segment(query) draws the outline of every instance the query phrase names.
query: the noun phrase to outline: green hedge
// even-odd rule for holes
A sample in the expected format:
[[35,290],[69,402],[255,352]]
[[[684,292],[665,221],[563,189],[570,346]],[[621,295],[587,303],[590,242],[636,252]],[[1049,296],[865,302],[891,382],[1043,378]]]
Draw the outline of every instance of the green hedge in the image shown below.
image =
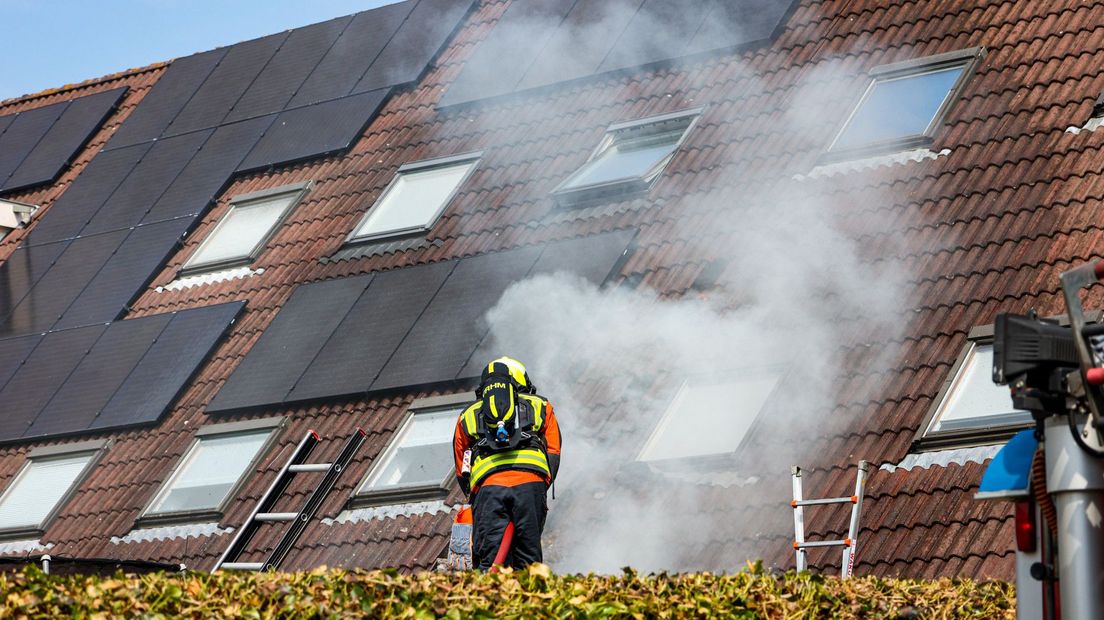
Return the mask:
[[964,580],[921,581],[900,579],[859,578],[847,581],[807,574],[771,574],[753,566],[735,575],[690,574],[641,576],[629,570],[619,576],[564,576],[552,574],[546,566],[538,565],[525,571],[484,574],[421,573],[408,576],[391,571],[353,572],[330,570],[288,574],[195,573],[185,574],[117,575],[113,577],[49,576],[32,566],[21,572],[0,575],[0,592],[5,598],[0,618],[51,617],[103,618],[110,617],[377,618],[679,618],[690,617],[769,618],[1014,618],[1014,588],[1007,583]]

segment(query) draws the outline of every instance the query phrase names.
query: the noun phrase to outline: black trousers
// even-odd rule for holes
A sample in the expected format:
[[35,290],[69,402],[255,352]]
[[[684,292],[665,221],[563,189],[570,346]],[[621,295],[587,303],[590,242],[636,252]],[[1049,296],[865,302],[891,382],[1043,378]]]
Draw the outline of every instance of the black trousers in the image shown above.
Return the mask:
[[515,526],[512,545],[506,564],[515,568],[521,568],[533,563],[543,561],[541,539],[547,513],[546,493],[548,486],[543,482],[532,482],[512,487],[486,486],[479,489],[472,500],[473,517],[472,563],[475,568],[486,570],[491,567],[500,547],[507,524],[513,522]]

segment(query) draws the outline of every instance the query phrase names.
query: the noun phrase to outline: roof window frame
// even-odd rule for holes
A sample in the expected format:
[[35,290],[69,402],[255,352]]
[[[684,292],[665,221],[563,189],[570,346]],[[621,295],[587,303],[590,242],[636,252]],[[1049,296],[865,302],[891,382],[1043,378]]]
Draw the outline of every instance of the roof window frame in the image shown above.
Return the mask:
[[[820,163],[829,163],[897,152],[929,145],[933,143],[949,112],[961,97],[962,92],[976,72],[977,66],[987,53],[983,46],[964,49],[877,66],[868,71],[869,81],[862,93],[851,107],[849,112],[834,134],[825,151],[819,158]],[[918,76],[959,66],[963,70],[947,93],[928,125],[922,133],[899,137],[856,146],[837,149],[836,146],[878,83],[900,78]]]
[[[633,457],[633,462],[671,471],[694,471],[716,469],[727,469],[743,450],[760,425],[762,416],[786,382],[792,365],[779,361],[772,363],[768,363],[723,371],[698,373],[684,379],[673,392],[667,402],[666,406],[653,423],[646,437]],[[692,385],[695,380],[701,382],[721,381],[728,379],[730,383],[738,382],[741,374],[750,371],[777,372],[776,382],[767,395],[735,447],[728,452],[688,455],[656,459],[645,458],[647,453],[658,439],[661,429],[665,427],[669,417],[674,414],[677,402],[684,389]]]
[[[238,496],[252,474],[277,443],[287,425],[287,419],[283,417],[270,417],[243,421],[212,424],[201,427],[143,508],[135,522],[135,526],[166,525],[222,520],[228,507]],[[192,462],[191,457],[205,438],[218,438],[253,434],[267,430],[268,436],[223,498],[217,507],[161,512],[153,512],[154,508],[161,500],[182,473],[184,467]]]
[[[441,216],[474,174],[482,160],[484,152],[480,150],[452,155],[410,162],[401,165],[383,190],[346,237],[345,245],[358,245],[369,244],[387,240],[420,236],[427,234],[436,224]],[[363,235],[356,234],[377,212],[377,207],[389,196],[404,174],[413,174],[430,170],[462,165],[470,162],[472,165],[425,224],[407,227]]]
[[371,465],[354,489],[347,507],[351,509],[374,506],[391,505],[446,498],[453,486],[455,473],[452,467],[448,469],[440,483],[418,484],[410,484],[396,488],[371,491],[362,491],[368,482],[384,468],[389,465],[416,416],[442,412],[462,410],[476,400],[470,391],[442,396],[416,399],[410,404],[406,413],[386,445],[373,460]]
[[65,506],[71,501],[80,487],[110,448],[113,442],[106,439],[100,439],[36,448],[29,451],[23,464],[0,494],[0,504],[6,500],[26,474],[35,461],[46,461],[89,454],[91,457],[48,513],[43,518],[40,522],[32,526],[23,525],[10,527],[0,527],[0,541],[34,537],[43,535],[47,529]]
[[[955,362],[945,378],[915,433],[909,452],[914,453],[992,445],[998,444],[1012,437],[1015,433],[1033,426],[1033,421],[988,425],[950,431],[931,431],[932,426],[941,416],[944,404],[947,399],[971,353],[976,346],[992,344],[994,336],[994,324],[986,324],[971,328],[967,336],[967,341],[960,350]],[[1099,323],[1104,314],[1099,309],[1086,313],[1086,323]],[[1068,315],[1045,317],[1057,321],[1059,325],[1068,326]]]
[[[187,276],[218,271],[235,267],[251,265],[260,255],[289,215],[300,203],[313,186],[313,181],[305,181],[267,189],[235,196],[231,199],[229,207],[212,229],[184,261],[179,270],[178,276]],[[206,262],[198,264],[191,264],[192,260],[201,254],[204,250],[217,236],[235,209],[246,208],[284,195],[294,196],[286,205],[272,226],[245,255],[226,259]]]
[[[585,161],[551,191],[551,195],[557,203],[567,206],[585,205],[613,197],[647,192],[651,189],[669,164],[680,151],[705,111],[703,106],[664,114],[615,123],[608,126],[601,140]],[[681,134],[669,154],[657,161],[644,175],[627,177],[598,183],[572,187],[573,182],[587,170],[604,153],[617,144],[646,138],[655,128],[653,138],[673,133],[684,123]]]

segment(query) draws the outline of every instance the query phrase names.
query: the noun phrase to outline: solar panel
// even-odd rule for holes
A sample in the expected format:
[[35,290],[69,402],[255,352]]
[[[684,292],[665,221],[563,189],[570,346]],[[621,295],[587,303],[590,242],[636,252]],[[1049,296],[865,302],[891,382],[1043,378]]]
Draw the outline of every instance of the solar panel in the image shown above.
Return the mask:
[[382,390],[454,380],[471,356],[487,330],[481,323],[481,316],[492,307],[510,284],[525,277],[540,254],[540,247],[529,247],[462,259],[371,386],[371,390]]
[[32,351],[42,339],[41,333],[32,335],[0,340],[0,389],[2,389],[15,374]]
[[254,406],[280,403],[372,280],[372,275],[330,280],[298,287],[207,408],[208,413]]
[[282,112],[239,167],[239,171],[258,169],[272,165],[291,162],[347,149],[377,113],[388,93],[388,88]]
[[11,122],[15,119],[17,115],[16,113],[12,113],[4,116],[0,116],[0,137],[2,135]]
[[455,0],[420,0],[409,16],[375,59],[353,90],[354,93],[366,92],[417,80],[457,26],[472,4],[470,0],[459,2]]
[[242,120],[281,111],[334,43],[353,17],[343,17],[292,30],[284,43],[250,86],[227,117],[226,121]]
[[156,422],[169,408],[215,348],[222,336],[244,306],[244,302],[233,302],[176,312],[164,330],[91,425],[92,429]]
[[511,3],[490,34],[473,52],[460,75],[444,94],[440,106],[447,106],[513,92],[552,34],[571,8],[573,3],[559,0],[529,0]]
[[642,4],[644,0],[578,0],[560,27],[555,30],[547,43],[518,85],[518,90],[543,86],[590,75],[596,72],[616,40],[616,33],[622,32]]
[[[546,245],[528,277],[561,272],[573,274],[584,278],[599,287],[605,282],[636,234],[636,230],[625,230],[556,242]],[[492,334],[488,334],[456,378],[461,379],[478,377],[484,363],[502,353],[492,349],[496,346]]]
[[64,242],[17,248],[0,267],[0,319],[6,319],[13,309],[24,297],[41,277],[45,274],[64,251],[70,242]]
[[207,141],[143,219],[142,223],[155,222],[173,218],[200,214],[230,181],[232,174],[244,157],[256,143],[276,116],[271,116],[220,126]]
[[107,146],[112,149],[148,141],[160,137],[176,116],[224,56],[229,48],[221,48],[174,60],[110,139]]
[[27,243],[40,244],[76,236],[133,169],[136,164],[149,148],[151,144],[141,144],[131,147],[98,153],[38,222],[27,238]]
[[214,130],[205,130],[178,136],[157,140],[130,174],[80,233],[86,235],[133,226],[139,223],[185,167]]
[[0,441],[12,440],[22,437],[34,419],[48,401],[58,390],[91,348],[107,327],[98,325],[79,329],[51,332],[44,335],[40,343],[31,353],[25,362],[0,392],[0,401],[5,404],[0,414]]
[[68,101],[20,112],[0,137],[0,178],[4,183],[39,143],[55,122],[70,104]]
[[[704,22],[707,11],[686,11],[685,0],[645,0],[644,4],[627,26],[598,70],[608,71],[646,64],[680,56],[686,54],[691,40]],[[655,36],[657,25],[663,25],[664,36]]]
[[693,54],[773,38],[781,27],[786,16],[796,3],[771,0],[745,0],[741,2],[731,2],[727,0],[712,0],[708,13],[701,27],[689,43],[686,53]]
[[359,80],[395,33],[416,4],[418,0],[407,0],[356,14],[333,46],[314,69],[289,103],[289,107],[297,107],[337,98],[350,94]]
[[71,242],[60,257],[16,306],[6,322],[0,328],[1,334],[10,335],[47,331],[55,323],[109,259],[112,254],[127,235],[126,230],[79,238]]
[[365,392],[455,267],[458,261],[450,261],[389,271],[377,274],[369,287],[352,308],[287,397],[291,401]]
[[86,429],[146,353],[173,316],[169,313],[112,323],[44,407],[24,434],[25,438],[81,431]]
[[3,190],[8,191],[54,181],[77,153],[96,133],[126,92],[126,86],[72,100],[69,105],[40,141],[3,185]]
[[172,122],[163,135],[173,135],[215,126],[221,123],[233,106],[254,80],[287,37],[287,31],[237,44],[231,47],[222,60]]
[[177,243],[191,224],[191,220],[183,218],[138,227],[131,230],[124,241],[74,300],[54,327],[60,329],[115,320],[122,314],[131,301],[144,291],[148,282],[159,272],[161,266],[177,248]]

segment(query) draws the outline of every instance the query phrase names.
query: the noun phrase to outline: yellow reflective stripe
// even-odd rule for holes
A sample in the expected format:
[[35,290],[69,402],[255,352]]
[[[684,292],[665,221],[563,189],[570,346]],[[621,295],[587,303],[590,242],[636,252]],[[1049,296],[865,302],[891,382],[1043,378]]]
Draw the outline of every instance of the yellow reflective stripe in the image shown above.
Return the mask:
[[521,449],[477,458],[472,466],[471,480],[473,486],[493,470],[500,467],[515,467],[521,465],[533,466],[550,477],[550,469],[546,456],[542,451],[530,449]]
[[468,407],[463,414],[463,422],[465,430],[468,434],[473,436],[478,434],[478,427],[476,417],[476,412],[479,408],[479,403]]
[[533,419],[533,426],[532,430],[538,431],[543,427],[544,419],[543,402],[540,398],[525,394],[519,395],[533,407],[534,414]]

